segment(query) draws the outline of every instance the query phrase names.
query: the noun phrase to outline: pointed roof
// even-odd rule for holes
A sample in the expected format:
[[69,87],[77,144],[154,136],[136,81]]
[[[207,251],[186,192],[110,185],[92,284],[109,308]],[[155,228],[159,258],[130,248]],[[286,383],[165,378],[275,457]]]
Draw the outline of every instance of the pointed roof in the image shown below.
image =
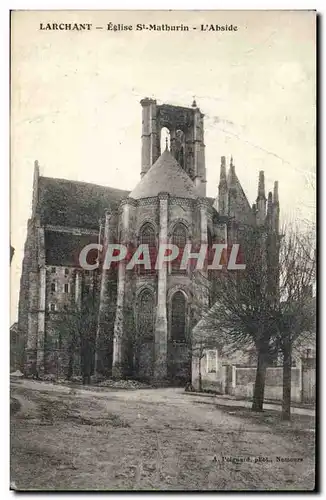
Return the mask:
[[188,198],[195,199],[199,196],[194,184],[187,174],[172,155],[168,149],[166,149],[141,180],[130,194],[129,197],[136,199],[154,197],[162,192],[166,192],[173,196],[184,198]]

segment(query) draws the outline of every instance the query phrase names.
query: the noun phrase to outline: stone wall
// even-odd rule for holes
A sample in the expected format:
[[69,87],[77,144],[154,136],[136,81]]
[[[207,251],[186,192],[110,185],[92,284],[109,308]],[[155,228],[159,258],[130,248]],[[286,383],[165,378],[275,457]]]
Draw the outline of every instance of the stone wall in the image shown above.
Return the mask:
[[[199,362],[198,352],[193,356],[192,365],[192,383],[195,389],[199,391],[199,370],[201,373],[202,389],[216,392],[222,394],[227,394],[241,398],[252,398],[256,374],[256,366],[237,366],[233,364],[226,364],[223,359],[219,359],[217,351],[211,350],[207,350],[203,355]],[[292,367],[291,392],[291,398],[293,402],[315,403],[315,384],[316,378],[315,359],[302,359],[298,367]],[[283,366],[267,368],[265,388],[265,399],[281,401],[283,390]],[[212,355],[216,351],[216,358]]]
[[301,368],[302,372],[302,401],[306,403],[314,403],[316,398],[316,358],[302,358]]
[[[239,367],[235,367],[236,375],[236,383],[233,391],[233,395],[240,397],[242,396],[251,398],[253,396],[253,392],[256,374],[256,367],[250,367],[246,368]],[[283,367],[269,367],[266,372],[265,391],[265,399],[282,400],[283,384]],[[301,401],[301,393],[302,389],[301,382],[301,368],[292,368],[291,393],[291,397],[292,401],[299,402]]]

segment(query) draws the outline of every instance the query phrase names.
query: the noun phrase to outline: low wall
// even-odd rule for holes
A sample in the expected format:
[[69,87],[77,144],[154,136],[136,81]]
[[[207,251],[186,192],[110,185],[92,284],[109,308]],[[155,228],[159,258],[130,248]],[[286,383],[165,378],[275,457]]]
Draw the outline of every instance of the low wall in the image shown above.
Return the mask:
[[[249,367],[251,368],[236,367],[236,382],[232,394],[241,398],[241,396],[251,398],[253,395],[254,386],[256,374],[256,368]],[[283,367],[271,367],[266,369],[265,392],[265,399],[282,400],[283,386]],[[295,402],[300,402],[302,389],[301,380],[301,372],[300,368],[292,368],[291,381],[291,400]]]
[[302,358],[302,401],[305,403],[315,403],[316,395],[316,362],[315,358]]
[[[254,386],[256,375],[256,367],[250,366],[239,366],[223,363],[216,354],[216,363],[208,362],[204,355],[200,360],[193,356],[192,369],[192,384],[197,391],[200,387],[199,378],[199,372],[201,372],[202,390],[210,390],[222,394],[229,394],[238,397],[249,398],[253,397]],[[291,400],[294,402],[301,402],[314,403],[315,399],[315,381],[316,375],[314,359],[302,359],[299,366],[291,368]],[[281,401],[283,396],[283,366],[267,368],[265,384],[265,399],[277,400]]]

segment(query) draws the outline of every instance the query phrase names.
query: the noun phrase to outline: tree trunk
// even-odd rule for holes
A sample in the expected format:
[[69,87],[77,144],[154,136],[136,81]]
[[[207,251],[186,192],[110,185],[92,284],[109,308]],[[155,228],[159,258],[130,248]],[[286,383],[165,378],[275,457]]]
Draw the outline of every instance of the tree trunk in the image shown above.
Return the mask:
[[69,355],[68,367],[67,374],[67,379],[68,381],[72,379],[71,378],[73,374],[73,352],[70,352]]
[[68,357],[69,355],[68,363],[67,376],[67,380],[70,380],[73,374],[73,363],[74,351],[73,344],[71,343],[68,348]]
[[291,381],[292,359],[292,352],[291,343],[288,337],[284,339],[283,358],[283,390],[282,413],[282,420],[291,420]]
[[262,411],[263,409],[264,396],[265,382],[267,363],[267,357],[265,352],[261,348],[258,353],[258,357],[256,375],[254,390],[252,408],[253,411]]
[[89,342],[88,339],[84,339],[83,343],[81,347],[81,368],[83,383],[83,385],[90,384],[91,368],[92,368],[91,363],[91,355],[92,357],[91,347]]
[[201,366],[201,362],[202,358],[200,356],[199,359],[199,367],[198,378],[199,388],[199,392],[202,392],[202,379]]

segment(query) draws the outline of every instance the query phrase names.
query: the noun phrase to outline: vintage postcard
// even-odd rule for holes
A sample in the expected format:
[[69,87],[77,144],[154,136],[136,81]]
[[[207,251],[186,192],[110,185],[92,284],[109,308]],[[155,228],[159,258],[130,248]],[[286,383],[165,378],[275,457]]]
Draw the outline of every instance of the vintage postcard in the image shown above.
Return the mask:
[[316,323],[316,11],[31,11],[11,12],[11,325],[10,329],[11,489],[54,491],[314,491],[315,485]]

